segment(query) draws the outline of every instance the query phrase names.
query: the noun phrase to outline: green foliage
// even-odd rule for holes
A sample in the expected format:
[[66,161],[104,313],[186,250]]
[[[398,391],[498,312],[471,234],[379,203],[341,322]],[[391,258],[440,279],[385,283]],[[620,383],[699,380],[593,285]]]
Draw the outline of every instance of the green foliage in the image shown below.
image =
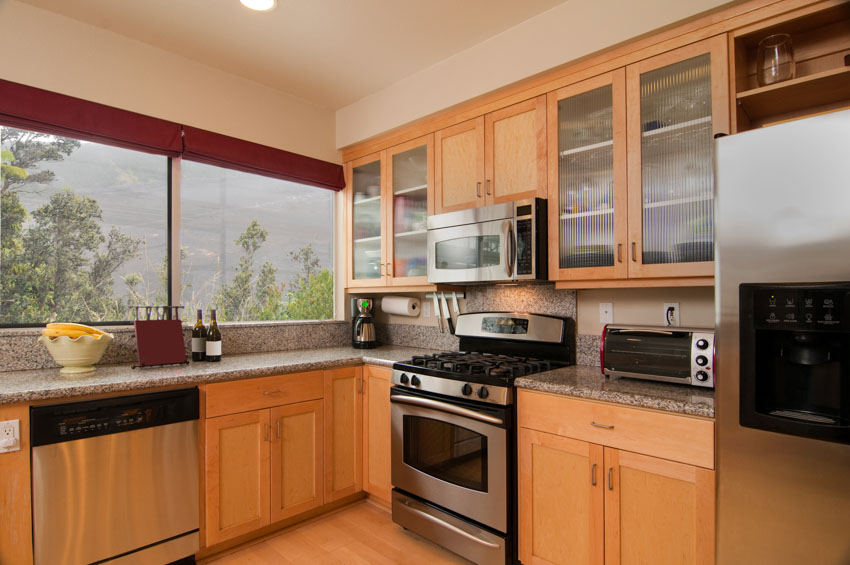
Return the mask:
[[0,150],[0,183],[5,186],[7,177],[10,179],[26,179],[28,175],[26,170],[18,166],[12,165],[16,160],[13,153],[7,150]]
[[286,305],[284,319],[291,320],[321,320],[333,318],[333,275],[327,268],[316,274],[309,274],[306,278],[299,276],[298,281],[298,291],[287,293],[288,301]]
[[23,176],[17,175],[8,175],[4,172],[0,189],[3,193],[18,190],[28,183],[42,184],[51,182],[55,177],[55,173],[47,169],[39,170],[39,163],[53,161],[60,161],[81,145],[78,140],[8,127],[0,127],[0,143],[5,148],[3,160],[6,161],[5,153],[8,152],[14,155],[17,168],[25,170],[28,174]]

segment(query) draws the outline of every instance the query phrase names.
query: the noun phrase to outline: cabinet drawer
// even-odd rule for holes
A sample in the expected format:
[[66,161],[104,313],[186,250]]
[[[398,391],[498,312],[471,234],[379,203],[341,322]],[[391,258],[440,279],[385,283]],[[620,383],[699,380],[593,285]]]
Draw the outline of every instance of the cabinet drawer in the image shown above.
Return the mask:
[[714,469],[714,421],[626,407],[535,392],[520,390],[518,420],[520,426],[619,449],[685,463],[710,469]]
[[323,371],[307,372],[211,384],[207,386],[206,401],[206,418],[229,414],[318,399],[323,397]]

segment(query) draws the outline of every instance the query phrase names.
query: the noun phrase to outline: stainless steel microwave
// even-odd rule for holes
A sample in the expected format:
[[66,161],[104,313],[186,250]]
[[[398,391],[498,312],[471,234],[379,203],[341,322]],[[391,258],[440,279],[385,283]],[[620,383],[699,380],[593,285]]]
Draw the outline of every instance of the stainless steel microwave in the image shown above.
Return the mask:
[[427,230],[428,282],[433,283],[462,283],[531,280],[546,280],[548,276],[547,237],[547,208],[545,199],[536,198],[429,216],[427,220]]
[[714,388],[715,379],[714,364],[715,339],[714,330],[699,328],[609,325],[603,329],[600,357],[603,373],[608,376],[628,377]]

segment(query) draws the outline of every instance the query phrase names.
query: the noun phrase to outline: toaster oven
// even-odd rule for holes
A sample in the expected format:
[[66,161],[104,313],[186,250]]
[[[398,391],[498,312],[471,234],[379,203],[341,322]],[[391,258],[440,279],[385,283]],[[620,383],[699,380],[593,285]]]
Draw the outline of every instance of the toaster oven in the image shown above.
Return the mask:
[[697,328],[613,325],[609,324],[603,330],[600,355],[602,372],[608,377],[626,377],[685,384],[694,386],[714,388],[715,382],[714,362],[715,338],[713,329]]

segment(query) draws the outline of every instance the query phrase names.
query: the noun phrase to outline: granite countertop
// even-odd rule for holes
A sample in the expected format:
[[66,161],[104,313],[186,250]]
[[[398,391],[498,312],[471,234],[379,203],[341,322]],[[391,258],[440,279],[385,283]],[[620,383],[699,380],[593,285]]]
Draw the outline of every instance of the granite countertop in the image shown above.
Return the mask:
[[344,346],[337,347],[224,356],[219,363],[195,362],[185,365],[152,368],[134,369],[129,365],[100,365],[95,372],[79,376],[61,376],[58,368],[33,370],[0,372],[0,404],[7,404],[52,399],[180,385],[191,385],[340,367],[361,363],[390,367],[394,362],[406,360],[415,355],[436,352],[429,349],[395,346],[385,346],[364,350]]
[[576,365],[516,379],[516,387],[527,389],[639,407],[710,418],[714,418],[714,390],[695,387],[634,379],[608,378],[602,375],[598,366],[586,366]]

